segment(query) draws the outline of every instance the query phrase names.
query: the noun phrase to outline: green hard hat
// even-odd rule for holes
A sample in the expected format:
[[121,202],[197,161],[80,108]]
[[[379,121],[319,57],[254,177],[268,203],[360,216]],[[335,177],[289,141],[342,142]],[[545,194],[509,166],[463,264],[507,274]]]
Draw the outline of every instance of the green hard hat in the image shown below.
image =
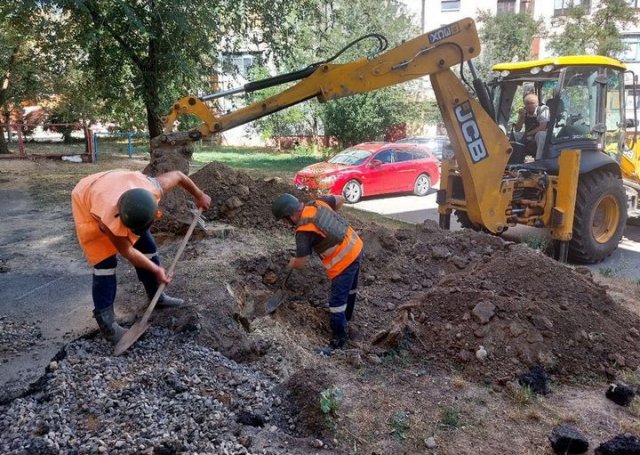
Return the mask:
[[300,206],[300,201],[294,196],[288,193],[283,193],[277,198],[273,201],[272,206],[272,212],[275,218],[279,220],[283,218],[288,217],[296,213]]
[[150,191],[140,188],[129,190],[122,194],[118,202],[118,207],[119,215],[124,225],[130,229],[136,234],[141,234],[148,229],[154,220],[158,208],[156,199]]

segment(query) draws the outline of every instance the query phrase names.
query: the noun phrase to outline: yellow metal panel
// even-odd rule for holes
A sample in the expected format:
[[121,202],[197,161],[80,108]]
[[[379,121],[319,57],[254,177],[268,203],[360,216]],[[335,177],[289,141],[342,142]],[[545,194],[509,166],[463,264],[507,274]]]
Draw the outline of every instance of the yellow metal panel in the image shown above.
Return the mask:
[[572,237],[576,198],[579,177],[580,159],[580,151],[566,149],[561,151],[559,159],[559,171],[557,187],[557,194],[554,208],[564,215],[562,224],[558,226],[552,226],[551,235],[554,240],[569,241]]
[[623,71],[627,69],[624,63],[615,59],[607,57],[595,55],[577,55],[573,56],[566,56],[533,61],[520,62],[502,63],[494,65],[491,70],[498,71],[504,71],[504,70],[516,72],[521,71],[528,71],[534,67],[541,67],[546,65],[565,66],[588,65],[599,65],[610,66]]
[[[456,159],[463,183],[467,210],[471,222],[482,225],[492,232],[501,232],[506,225],[506,211],[510,198],[502,196],[501,185],[503,174],[511,152],[511,147],[507,137],[495,124],[494,120],[486,113],[479,103],[470,97],[468,92],[451,69],[433,74],[431,80]],[[449,189],[446,197],[451,198]],[[438,210],[443,213],[442,207]]]

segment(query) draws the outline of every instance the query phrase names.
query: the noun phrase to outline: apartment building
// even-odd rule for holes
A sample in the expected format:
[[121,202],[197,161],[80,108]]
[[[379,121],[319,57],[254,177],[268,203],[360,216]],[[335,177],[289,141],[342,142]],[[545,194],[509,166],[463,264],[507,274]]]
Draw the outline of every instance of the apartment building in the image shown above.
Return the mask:
[[[476,18],[479,10],[490,10],[493,14],[526,12],[537,19],[542,19],[545,24],[552,26],[554,18],[564,15],[570,6],[580,3],[593,11],[599,7],[601,0],[403,0],[407,6],[420,20],[425,31],[434,29],[465,17]],[[640,20],[638,24],[627,27],[623,32],[623,38],[628,48],[619,58],[626,63],[628,67],[636,73],[640,73]],[[540,37],[532,37],[532,52],[535,58],[545,58],[554,56],[553,51],[549,48],[545,39]],[[636,8],[640,19],[640,0],[627,0],[630,6]]]

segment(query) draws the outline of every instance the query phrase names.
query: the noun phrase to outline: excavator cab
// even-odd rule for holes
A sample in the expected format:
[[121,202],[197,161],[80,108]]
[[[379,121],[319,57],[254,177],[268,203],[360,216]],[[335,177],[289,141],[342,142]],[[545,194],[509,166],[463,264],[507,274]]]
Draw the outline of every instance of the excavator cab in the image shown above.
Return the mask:
[[[557,160],[562,149],[581,149],[581,162],[580,175],[598,168],[620,169],[627,197],[627,211],[638,217],[638,196],[640,189],[639,167],[633,164],[634,149],[640,149],[637,139],[633,140],[637,135],[636,119],[627,104],[635,105],[635,90],[630,90],[624,79],[629,73],[621,62],[607,57],[589,55],[564,57],[539,61],[501,64],[492,67],[499,74],[491,83],[496,122],[508,133],[514,150],[509,163],[518,164],[533,160],[536,166],[544,167],[552,174],[556,174],[558,169]],[[534,93],[550,112],[542,155],[535,160],[536,144],[532,141],[524,142],[512,128],[521,107],[523,96],[529,93]]]
[[[509,164],[523,164],[527,161],[534,161],[535,167],[542,167],[552,174],[557,174],[560,151],[564,149],[581,149],[580,174],[585,174],[597,168],[608,167],[615,173],[619,173],[619,159],[625,144],[624,74],[625,68],[619,61],[603,56],[570,56],[538,61],[502,64],[495,65],[492,69],[500,74],[490,83],[496,121],[504,131],[508,132],[514,150]],[[542,108],[547,110],[549,119],[544,133],[544,144],[538,158],[532,151],[531,143],[524,143],[512,129],[523,105],[523,97],[530,93],[536,94]]]

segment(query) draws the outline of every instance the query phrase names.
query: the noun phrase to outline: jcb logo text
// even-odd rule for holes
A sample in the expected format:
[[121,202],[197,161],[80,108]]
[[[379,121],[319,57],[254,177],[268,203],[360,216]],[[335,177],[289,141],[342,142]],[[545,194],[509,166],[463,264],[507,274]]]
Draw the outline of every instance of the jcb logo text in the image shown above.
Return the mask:
[[429,33],[429,39],[431,44],[435,43],[455,34],[460,31],[458,24],[453,24],[448,26],[435,30]]
[[475,164],[488,157],[487,149],[481,136],[480,135],[480,131],[474,116],[470,103],[467,101],[453,108],[470,155],[471,160]]

